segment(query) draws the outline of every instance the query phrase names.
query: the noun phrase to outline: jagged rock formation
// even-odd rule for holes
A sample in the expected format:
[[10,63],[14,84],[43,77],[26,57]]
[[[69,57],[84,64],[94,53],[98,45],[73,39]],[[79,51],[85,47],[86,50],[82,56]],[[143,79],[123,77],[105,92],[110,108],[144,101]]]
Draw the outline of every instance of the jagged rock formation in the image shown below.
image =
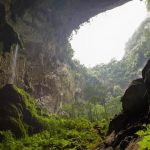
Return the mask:
[[132,81],[132,82],[126,91],[122,98],[122,102],[123,110],[121,114],[117,116],[111,121],[109,125],[108,136],[107,136],[105,141],[96,149],[99,150],[110,149],[115,150],[136,150],[138,149],[138,145],[137,143],[140,139],[136,133],[138,131],[145,128],[142,124],[146,124],[150,123],[150,119],[149,118],[150,114],[149,105],[149,92],[150,82],[149,78],[150,74],[149,69],[150,71],[150,60],[149,60],[143,70],[142,73],[143,78]]
[[[40,0],[0,0],[0,45],[0,52],[10,52],[11,45],[15,43],[20,43],[21,50],[17,61],[16,74],[17,75],[15,83],[18,86],[23,88],[27,91],[34,95],[39,102],[41,106],[46,106],[50,112],[57,112],[62,105],[62,103],[69,101],[74,100],[76,88],[76,84],[74,80],[74,76],[70,68],[68,57],[69,53],[68,45],[68,38],[73,30],[78,28],[80,24],[84,23],[89,19],[97,14],[106,10],[119,6],[130,0],[111,0],[113,1],[105,0],[100,1],[98,0],[72,0],[74,1],[66,0],[57,1],[55,0],[45,0],[41,2]],[[11,54],[5,54],[4,56],[0,56],[0,87],[2,87],[8,82],[10,74],[10,64]]]

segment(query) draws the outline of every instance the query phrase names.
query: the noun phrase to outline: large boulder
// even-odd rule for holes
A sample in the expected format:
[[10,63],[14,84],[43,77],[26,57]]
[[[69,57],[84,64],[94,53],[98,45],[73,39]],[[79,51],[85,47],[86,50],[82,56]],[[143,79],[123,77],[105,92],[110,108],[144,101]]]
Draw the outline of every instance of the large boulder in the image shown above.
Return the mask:
[[33,98],[23,90],[16,87],[10,84],[8,84],[0,90],[0,130],[3,131],[11,130],[13,134],[17,137],[22,137],[27,135],[28,134],[38,133],[39,132],[44,129],[41,122],[39,121],[38,116],[36,113],[36,111],[34,103]]
[[148,109],[148,98],[146,90],[146,87],[144,83],[143,79],[137,79],[133,81],[132,82],[128,88],[125,92],[122,98],[122,102],[123,112],[131,116],[133,115],[133,116],[137,115],[137,116],[142,113],[145,113]]

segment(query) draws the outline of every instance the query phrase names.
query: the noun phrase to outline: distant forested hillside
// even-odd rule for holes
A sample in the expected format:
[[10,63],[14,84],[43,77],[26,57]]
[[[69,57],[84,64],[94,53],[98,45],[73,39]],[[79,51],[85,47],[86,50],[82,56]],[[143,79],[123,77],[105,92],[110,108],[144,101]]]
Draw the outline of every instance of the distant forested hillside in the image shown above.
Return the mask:
[[[141,71],[143,67],[147,61],[150,56],[150,20],[148,17],[140,26],[126,44],[125,50],[125,54],[122,60],[120,61],[113,59],[107,64],[100,64],[92,68],[87,68],[83,65],[81,65],[79,61],[75,60],[74,61],[70,61],[71,63],[72,71],[75,77],[76,82],[78,89],[77,88],[75,99],[76,103],[83,102],[87,102],[93,104],[97,104],[103,107],[104,107],[104,109],[103,116],[109,118],[113,117],[113,116],[121,111],[121,104],[120,100],[124,90],[126,89],[129,84],[133,79],[140,78],[141,76]],[[90,108],[93,109],[95,108]]]

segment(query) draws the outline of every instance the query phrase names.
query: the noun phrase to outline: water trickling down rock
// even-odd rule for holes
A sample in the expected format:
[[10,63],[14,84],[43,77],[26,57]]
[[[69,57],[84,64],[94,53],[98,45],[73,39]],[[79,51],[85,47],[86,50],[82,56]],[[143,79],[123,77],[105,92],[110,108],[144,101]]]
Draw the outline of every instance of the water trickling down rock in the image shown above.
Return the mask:
[[17,44],[14,51],[13,50],[12,57],[11,70],[11,75],[9,80],[9,84],[13,84],[15,79],[16,73],[16,67],[18,52],[19,48],[18,44]]

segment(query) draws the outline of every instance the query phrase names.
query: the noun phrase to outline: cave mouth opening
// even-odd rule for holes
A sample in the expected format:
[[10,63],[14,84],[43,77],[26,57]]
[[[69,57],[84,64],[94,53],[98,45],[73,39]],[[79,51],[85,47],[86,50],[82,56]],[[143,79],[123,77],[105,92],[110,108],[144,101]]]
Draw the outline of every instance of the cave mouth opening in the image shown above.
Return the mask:
[[90,19],[88,23],[81,24],[79,30],[75,31],[73,31],[70,40],[71,45],[74,51],[74,55],[73,59],[75,59],[79,60],[81,64],[85,65],[87,67],[93,67],[97,65],[102,63],[105,64],[109,63],[112,59],[114,59],[118,61],[122,59],[125,53],[125,46],[128,41],[132,36],[135,31],[137,30],[141,23],[145,20],[147,16],[147,12],[146,3],[145,1],[135,0],[133,0],[121,6],[105,12],[101,13],[94,17]]

